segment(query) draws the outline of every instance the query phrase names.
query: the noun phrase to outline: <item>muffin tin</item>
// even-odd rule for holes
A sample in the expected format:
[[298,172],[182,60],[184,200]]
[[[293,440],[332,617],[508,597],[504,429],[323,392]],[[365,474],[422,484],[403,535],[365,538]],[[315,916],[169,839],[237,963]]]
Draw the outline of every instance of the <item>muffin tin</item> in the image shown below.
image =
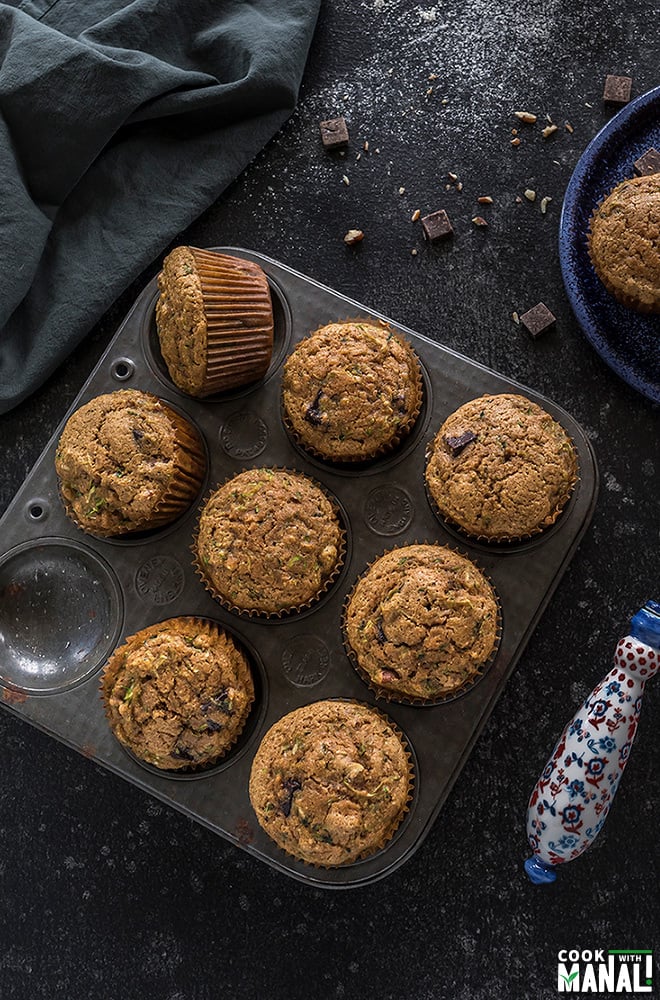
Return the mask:
[[[156,279],[147,285],[1,520],[0,525],[0,703],[30,723],[188,815],[274,868],[310,885],[337,888],[365,885],[391,873],[414,853],[427,834],[590,521],[596,501],[598,474],[590,443],[576,420],[540,395],[389,320],[412,342],[424,369],[424,404],[415,428],[394,453],[360,466],[331,466],[307,455],[287,436],[280,414],[281,365],[295,343],[321,324],[350,317],[385,318],[273,260],[247,250],[221,247],[221,251],[259,262],[267,274],[274,300],[275,342],[271,366],[261,383],[202,401],[185,397],[173,386],[159,352],[155,326]],[[251,762],[264,732],[282,715],[308,702],[337,696],[375,705],[390,716],[409,742],[415,773],[414,794],[407,817],[382,851],[352,865],[334,869],[314,868],[283,853],[257,825],[247,793]],[[358,575],[385,550],[417,541],[434,541],[452,546],[470,557],[492,579],[502,606],[502,632],[497,657],[467,692],[438,706],[419,707],[378,700],[355,672],[342,645],[342,606]],[[123,638],[150,624],[179,614],[211,618],[237,637],[253,659],[257,696],[248,724],[227,758],[209,771],[166,774],[135,760],[115,739],[108,728],[99,694],[100,671],[109,654]],[[190,548],[201,501],[210,489],[246,467],[285,466],[317,479],[336,499],[347,524],[346,560],[332,587],[311,608],[278,618],[256,619],[224,609],[206,591],[194,569]],[[448,413],[479,394],[513,391],[529,396],[559,420],[577,445],[580,480],[565,510],[550,529],[526,543],[505,546],[475,544],[441,522],[432,511],[424,487],[425,449]],[[198,427],[208,449],[209,469],[197,503],[172,526],[128,540],[97,539],[78,530],[63,513],[53,465],[57,441],[68,415],[94,396],[124,387],[148,390],[172,404]]]

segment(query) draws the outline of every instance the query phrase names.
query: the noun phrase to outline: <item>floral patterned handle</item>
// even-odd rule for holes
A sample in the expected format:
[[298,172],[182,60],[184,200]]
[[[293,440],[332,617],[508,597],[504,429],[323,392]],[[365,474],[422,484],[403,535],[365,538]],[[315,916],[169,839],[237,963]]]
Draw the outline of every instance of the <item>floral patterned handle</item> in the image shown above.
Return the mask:
[[528,876],[536,884],[551,882],[556,878],[556,866],[579,856],[595,839],[603,825],[627,762],[637,727],[645,684],[660,668],[660,602],[650,601],[632,618],[630,634],[620,640],[616,648],[613,668],[591,693],[565,728],[532,793],[527,811],[527,838],[534,855],[524,863]]

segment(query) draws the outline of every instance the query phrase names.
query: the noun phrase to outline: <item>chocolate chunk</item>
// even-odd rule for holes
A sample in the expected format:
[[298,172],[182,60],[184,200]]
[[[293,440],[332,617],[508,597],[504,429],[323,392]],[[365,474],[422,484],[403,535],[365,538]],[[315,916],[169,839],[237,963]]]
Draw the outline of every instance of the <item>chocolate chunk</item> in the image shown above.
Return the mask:
[[554,325],[557,319],[552,312],[541,302],[520,316],[520,321],[535,339]]
[[468,430],[457,436],[446,436],[445,441],[454,456],[459,455],[467,445],[473,441],[477,440],[477,434],[470,430]]
[[421,219],[422,226],[425,238],[431,242],[448,237],[453,234],[453,228],[445,210],[441,209],[426,216]]
[[222,724],[212,719],[208,719],[206,722],[206,729],[211,732],[220,732],[223,728]]
[[631,97],[632,81],[631,77],[608,75],[605,80],[603,95],[603,102],[611,104],[624,105],[629,102]]
[[381,616],[375,623],[376,638],[379,644],[384,644],[387,640],[386,636],[383,629],[383,619]]
[[320,400],[323,390],[319,389],[313,403],[309,404],[305,412],[304,419],[316,427],[323,423],[323,415],[320,409]]
[[338,118],[322,121],[320,123],[320,129],[321,137],[324,148],[331,150],[347,146],[349,141],[349,135],[346,122],[343,116]]
[[645,176],[657,173],[660,173],[660,152],[654,148],[650,148],[637,160],[633,164],[635,173],[641,176]]
[[380,674],[380,679],[381,683],[388,683],[401,678],[398,672],[392,668],[383,668]]
[[184,747],[175,747],[172,751],[171,755],[176,758],[177,758],[189,761],[194,761],[195,758],[193,753],[188,749]]
[[279,803],[279,807],[284,816],[288,818],[290,814],[294,793],[302,788],[301,782],[295,778],[287,778],[282,782],[283,790],[287,793],[287,797],[281,802]]
[[137,428],[132,428],[132,434],[136,443],[138,443],[142,440],[144,436],[144,432]]

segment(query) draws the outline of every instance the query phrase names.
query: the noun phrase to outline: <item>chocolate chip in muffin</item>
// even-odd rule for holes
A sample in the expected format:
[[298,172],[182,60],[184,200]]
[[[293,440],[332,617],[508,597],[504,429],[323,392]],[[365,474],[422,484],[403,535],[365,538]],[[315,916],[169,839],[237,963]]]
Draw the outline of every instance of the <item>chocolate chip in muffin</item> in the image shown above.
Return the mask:
[[314,400],[305,410],[304,419],[315,426],[320,426],[324,420],[320,408],[320,401],[322,394],[322,389],[319,390]]
[[287,778],[282,783],[283,789],[287,796],[281,801],[279,807],[283,815],[288,818],[290,814],[294,793],[302,789],[302,784],[298,779],[292,778]]
[[461,453],[466,446],[477,439],[477,434],[470,430],[468,430],[457,436],[447,436],[445,439],[446,443],[453,455],[457,455]]

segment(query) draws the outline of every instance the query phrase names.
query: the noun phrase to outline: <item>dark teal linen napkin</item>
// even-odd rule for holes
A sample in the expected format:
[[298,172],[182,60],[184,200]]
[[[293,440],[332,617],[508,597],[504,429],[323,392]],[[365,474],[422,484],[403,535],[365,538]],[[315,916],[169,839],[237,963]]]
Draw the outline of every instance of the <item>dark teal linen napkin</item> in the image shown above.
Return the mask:
[[0,4],[0,413],[9,410],[36,389],[90,330],[117,297],[237,177],[293,111],[321,0],[43,0]]

